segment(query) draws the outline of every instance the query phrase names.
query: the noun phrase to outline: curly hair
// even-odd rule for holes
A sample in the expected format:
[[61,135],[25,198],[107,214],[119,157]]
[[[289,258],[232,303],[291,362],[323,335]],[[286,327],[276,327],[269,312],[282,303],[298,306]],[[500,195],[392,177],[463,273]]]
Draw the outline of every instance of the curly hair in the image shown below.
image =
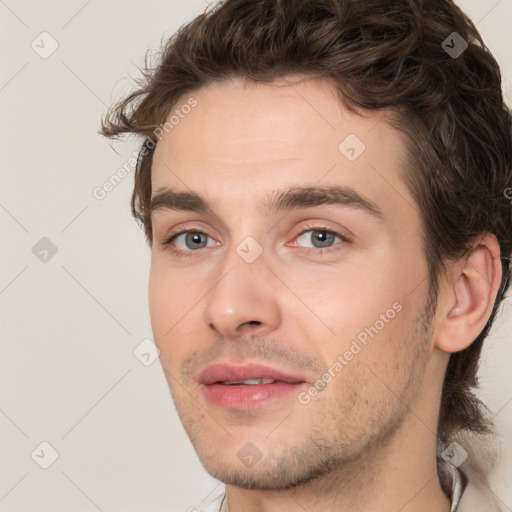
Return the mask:
[[484,329],[468,348],[450,356],[443,386],[437,436],[446,440],[456,432],[492,433],[493,423],[487,409],[474,393],[481,350],[510,282],[510,255],[512,251],[511,203],[506,192],[512,185],[512,116],[503,99],[500,69],[471,20],[450,0],[224,0],[182,27],[162,46],[157,65],[152,67],[146,54],[145,67],[134,91],[111,108],[103,119],[101,133],[110,139],[131,133],[144,137],[135,173],[135,183],[131,201],[132,213],[144,228],[148,243],[152,245],[152,227],[150,214],[152,156],[163,125],[176,106],[195,91],[211,83],[235,76],[266,83],[294,74],[325,79],[333,85],[342,104],[352,112],[380,110],[391,114],[390,123],[404,134],[408,149],[408,164],[402,175],[420,210],[423,249],[428,263],[431,305],[435,309],[440,277],[447,263],[464,257],[486,232],[495,234],[500,246],[503,275],[493,310]]

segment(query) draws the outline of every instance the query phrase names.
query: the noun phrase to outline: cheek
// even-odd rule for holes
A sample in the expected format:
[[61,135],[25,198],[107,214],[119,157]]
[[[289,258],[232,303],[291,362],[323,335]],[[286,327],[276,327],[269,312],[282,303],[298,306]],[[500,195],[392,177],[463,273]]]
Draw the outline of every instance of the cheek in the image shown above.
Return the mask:
[[[323,353],[323,357],[329,365],[335,362],[338,355],[345,355],[349,362],[356,359],[371,366],[382,367],[385,373],[393,370],[411,349],[409,344],[416,341],[410,338],[420,336],[418,314],[421,312],[427,292],[427,281],[417,283],[413,278],[420,274],[408,265],[401,265],[396,258],[381,258],[372,265],[361,265],[346,272],[331,275],[329,280],[317,275],[314,287],[311,283],[306,295],[308,307],[336,334],[328,333],[325,345],[316,343],[316,350]],[[290,312],[296,318],[296,313]]]
[[148,292],[148,299],[151,324],[155,343],[161,352],[162,358],[162,363],[173,360],[177,357],[177,349],[183,345],[177,342],[180,337],[180,328],[186,319],[184,307],[186,303],[184,299],[180,284],[176,282],[175,277],[161,265],[152,262],[149,279]]
[[197,272],[170,268],[162,258],[154,257],[151,264],[148,287],[148,299],[151,323],[155,343],[160,350],[162,366],[174,375],[179,375],[183,361],[196,349],[200,349],[207,338],[201,330],[205,325],[203,319],[202,299],[207,289],[204,279],[200,279]]
[[198,294],[190,284],[194,282],[190,276],[184,274],[183,270],[169,268],[160,256],[153,256],[149,277],[148,292],[148,300],[151,320],[155,336],[163,336],[171,327],[179,322],[181,318],[185,317],[192,306],[192,302],[195,296],[196,302]]
[[152,327],[155,338],[160,338],[164,332],[164,319],[169,319],[169,315],[172,314],[172,310],[171,305],[173,301],[172,296],[167,293],[168,289],[167,282],[168,277],[152,261],[150,272],[148,290],[148,301]]
[[[361,331],[365,337],[347,336],[338,342],[335,350],[331,345],[330,353],[325,358],[334,376],[323,392],[324,399],[318,402],[317,408],[322,411],[331,409],[339,412],[338,416],[362,431],[373,422],[389,420],[390,412],[398,413],[409,400],[421,382],[421,372],[424,367],[425,347],[418,317],[417,306],[408,303],[386,324],[368,325]],[[333,367],[336,361],[342,365]]]
[[[389,316],[394,316],[393,304],[401,300],[403,296],[402,287],[393,278],[393,270],[381,263],[377,266],[363,265],[349,266],[328,274],[324,272],[305,272],[298,278],[296,273],[293,284],[289,281],[290,287],[295,293],[308,307],[307,318],[310,318],[312,313],[334,332],[335,336],[343,338],[356,335],[379,320],[381,315],[391,309]],[[297,312],[290,311],[291,315],[296,317]],[[304,309],[304,305],[297,305],[300,309]],[[386,272],[381,271],[386,267]]]

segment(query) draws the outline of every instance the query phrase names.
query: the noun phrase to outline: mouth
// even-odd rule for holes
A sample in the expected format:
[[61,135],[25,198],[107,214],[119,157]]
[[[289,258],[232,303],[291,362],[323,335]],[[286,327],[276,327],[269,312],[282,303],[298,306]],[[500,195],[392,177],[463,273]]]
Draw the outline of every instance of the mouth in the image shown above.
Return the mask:
[[252,363],[247,363],[243,365],[238,365],[230,363],[217,363],[208,366],[199,376],[200,384],[209,385],[217,383],[229,385],[265,385],[277,382],[289,383],[291,384],[305,382],[305,379],[299,375],[290,374],[276,368],[264,365]]
[[214,405],[225,409],[244,410],[262,407],[270,402],[287,398],[295,392],[306,386],[306,381],[302,376],[289,374],[278,369],[258,364],[235,365],[227,363],[209,365],[200,375],[199,378],[205,398]]
[[244,385],[254,385],[271,384],[275,382],[280,382],[273,379],[268,379],[262,378],[264,379],[248,379],[241,381],[225,381],[221,384],[233,386]]

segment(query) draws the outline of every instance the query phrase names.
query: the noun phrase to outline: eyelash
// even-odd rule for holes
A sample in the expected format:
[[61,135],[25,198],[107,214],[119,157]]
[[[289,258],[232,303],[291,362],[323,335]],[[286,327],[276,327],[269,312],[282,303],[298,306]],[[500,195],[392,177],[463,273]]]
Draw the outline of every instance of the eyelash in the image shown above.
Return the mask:
[[[198,233],[210,236],[203,231],[196,229],[186,229],[173,234],[163,243],[164,246],[168,246],[168,250],[174,255],[178,257],[192,257],[196,255],[195,253],[199,253],[200,249],[193,251],[185,251],[174,248],[172,244],[173,240],[182,234],[191,233]],[[311,231],[324,232],[337,236],[345,243],[351,243],[350,239],[343,234],[323,226],[313,225],[315,226],[308,226],[298,234],[295,238],[300,238],[303,234]],[[308,254],[312,252],[316,254],[330,254],[337,251],[339,249],[325,248],[326,249],[318,248],[305,248]]]

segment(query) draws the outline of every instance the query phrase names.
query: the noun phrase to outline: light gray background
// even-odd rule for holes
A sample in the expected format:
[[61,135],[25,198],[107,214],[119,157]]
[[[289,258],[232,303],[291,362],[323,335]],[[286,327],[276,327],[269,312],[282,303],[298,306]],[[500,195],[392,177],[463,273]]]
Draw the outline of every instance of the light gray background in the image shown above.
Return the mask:
[[[143,234],[130,215],[129,203],[133,182],[133,171],[100,202],[91,194],[131,157],[139,142],[111,144],[97,133],[106,107],[133,87],[127,76],[138,77],[137,66],[142,65],[146,49],[158,49],[162,36],[170,36],[178,27],[207,8],[207,0],[116,0],[30,1],[0,0],[2,59],[0,75],[1,154],[0,223],[2,230],[0,289],[1,326],[0,395],[0,511],[5,512],[184,511],[197,504],[219,484],[204,472],[178,419],[158,360],[147,367],[132,353],[145,338],[152,338],[147,302],[147,284],[150,256]],[[493,478],[495,493],[512,509],[512,369],[512,298],[508,300],[485,347],[481,373],[481,395],[496,415],[502,446],[502,460]],[[512,0],[459,0],[459,5],[471,16],[503,68],[505,94],[511,104],[512,90],[511,34]],[[40,261],[31,249],[45,236],[59,249],[47,262]],[[51,452],[43,443],[47,441],[59,454],[48,470],[38,465],[50,462]],[[39,54],[50,51],[52,40],[41,32],[47,31],[58,44],[57,50],[45,60]]]

